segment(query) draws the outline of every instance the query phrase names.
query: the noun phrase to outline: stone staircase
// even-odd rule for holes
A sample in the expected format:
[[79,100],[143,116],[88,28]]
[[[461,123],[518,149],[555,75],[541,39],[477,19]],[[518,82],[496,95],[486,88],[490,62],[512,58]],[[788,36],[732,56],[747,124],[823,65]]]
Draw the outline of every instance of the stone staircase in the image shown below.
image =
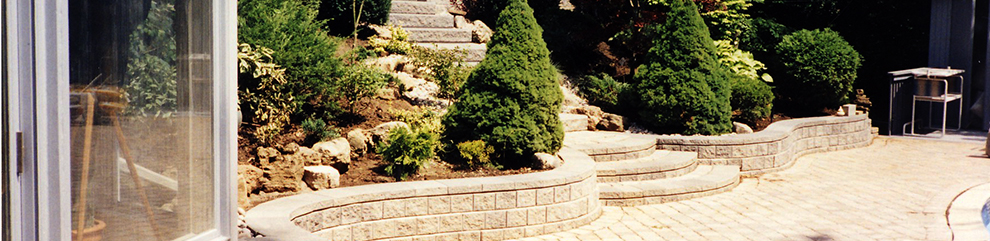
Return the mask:
[[409,35],[409,41],[425,47],[451,49],[461,49],[467,51],[466,61],[469,65],[481,61],[484,57],[487,49],[485,44],[472,43],[472,28],[468,26],[455,26],[455,16],[448,13],[449,3],[445,0],[393,0],[389,17],[389,24],[402,27]]
[[584,152],[596,161],[597,179],[600,193],[599,197],[607,206],[632,206],[670,202],[711,195],[727,191],[738,185],[740,178],[739,167],[734,165],[701,165],[696,162],[697,153],[661,150],[656,149],[657,136],[610,132],[575,131],[566,133],[564,145]]

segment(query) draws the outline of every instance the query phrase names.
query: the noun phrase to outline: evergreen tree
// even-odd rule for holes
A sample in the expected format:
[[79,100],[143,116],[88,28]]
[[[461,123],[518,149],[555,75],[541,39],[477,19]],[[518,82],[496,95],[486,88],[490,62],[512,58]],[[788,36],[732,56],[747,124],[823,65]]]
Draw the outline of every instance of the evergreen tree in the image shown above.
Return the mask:
[[649,30],[653,32],[653,46],[646,55],[645,63],[640,66],[634,78],[636,82],[635,90],[638,95],[640,108],[639,114],[643,124],[654,131],[664,133],[703,134],[709,135],[729,132],[731,128],[730,86],[727,73],[714,56],[714,43],[693,1],[689,0],[670,0],[671,9],[666,22]]
[[541,35],[543,31],[534,18],[533,11],[524,0],[511,0],[510,4],[500,13],[486,57],[471,74],[463,86],[457,100],[444,118],[445,138],[453,144],[475,140],[482,140],[495,148],[494,156],[506,167],[521,167],[528,156],[538,152],[555,153],[562,147],[563,128],[558,115],[563,97],[557,82],[557,72],[550,62],[549,53]]

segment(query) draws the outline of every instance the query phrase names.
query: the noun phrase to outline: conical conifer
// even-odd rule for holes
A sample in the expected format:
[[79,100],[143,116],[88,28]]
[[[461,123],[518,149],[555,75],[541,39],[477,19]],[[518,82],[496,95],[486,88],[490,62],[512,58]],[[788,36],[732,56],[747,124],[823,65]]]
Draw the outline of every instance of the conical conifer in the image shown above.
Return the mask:
[[533,11],[524,0],[511,0],[509,4],[500,14],[485,59],[478,65],[465,82],[454,104],[444,118],[445,138],[452,144],[474,140],[482,140],[495,148],[495,155],[501,165],[509,167],[519,167],[527,164],[528,156],[538,152],[556,153],[562,145],[564,131],[558,115],[563,97],[557,82],[557,73],[550,61],[549,52],[542,37],[542,30],[533,16]]
[[670,13],[666,22],[657,27],[653,27],[654,45],[645,57],[645,63],[640,66],[634,78],[637,83],[635,90],[638,95],[640,108],[639,114],[643,124],[655,132],[711,135],[729,132],[731,128],[730,86],[727,72],[717,61],[714,55],[714,43],[710,36],[709,32],[692,0],[672,0]]

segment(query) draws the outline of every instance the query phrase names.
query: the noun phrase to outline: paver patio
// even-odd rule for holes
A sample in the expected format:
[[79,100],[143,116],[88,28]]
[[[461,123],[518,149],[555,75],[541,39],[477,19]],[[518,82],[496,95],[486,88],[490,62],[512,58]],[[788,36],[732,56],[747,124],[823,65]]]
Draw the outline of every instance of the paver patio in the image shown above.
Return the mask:
[[590,224],[570,231],[523,239],[528,240],[951,240],[951,235],[945,220],[945,211],[954,197],[968,188],[990,181],[990,160],[984,156],[981,143],[945,142],[879,137],[869,147],[809,155],[799,158],[793,168],[755,178],[744,178],[738,187],[727,193],[672,203],[631,207],[605,207],[602,217]]

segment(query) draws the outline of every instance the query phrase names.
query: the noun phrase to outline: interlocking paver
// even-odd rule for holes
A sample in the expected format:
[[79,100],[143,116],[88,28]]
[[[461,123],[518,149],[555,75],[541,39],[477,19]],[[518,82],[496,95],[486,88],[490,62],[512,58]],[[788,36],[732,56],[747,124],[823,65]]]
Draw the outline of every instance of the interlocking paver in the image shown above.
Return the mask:
[[[671,240],[935,240],[951,236],[944,223],[938,224],[938,215],[943,215],[948,203],[938,203],[936,196],[943,196],[954,187],[969,187],[990,181],[990,161],[983,156],[982,144],[976,143],[957,143],[889,138],[882,137],[866,148],[807,155],[798,159],[793,167],[783,171],[745,179],[732,191],[717,195],[671,203],[630,207],[604,207],[602,217],[590,224],[570,231],[529,238],[523,240]],[[925,207],[937,207],[931,211]]]

